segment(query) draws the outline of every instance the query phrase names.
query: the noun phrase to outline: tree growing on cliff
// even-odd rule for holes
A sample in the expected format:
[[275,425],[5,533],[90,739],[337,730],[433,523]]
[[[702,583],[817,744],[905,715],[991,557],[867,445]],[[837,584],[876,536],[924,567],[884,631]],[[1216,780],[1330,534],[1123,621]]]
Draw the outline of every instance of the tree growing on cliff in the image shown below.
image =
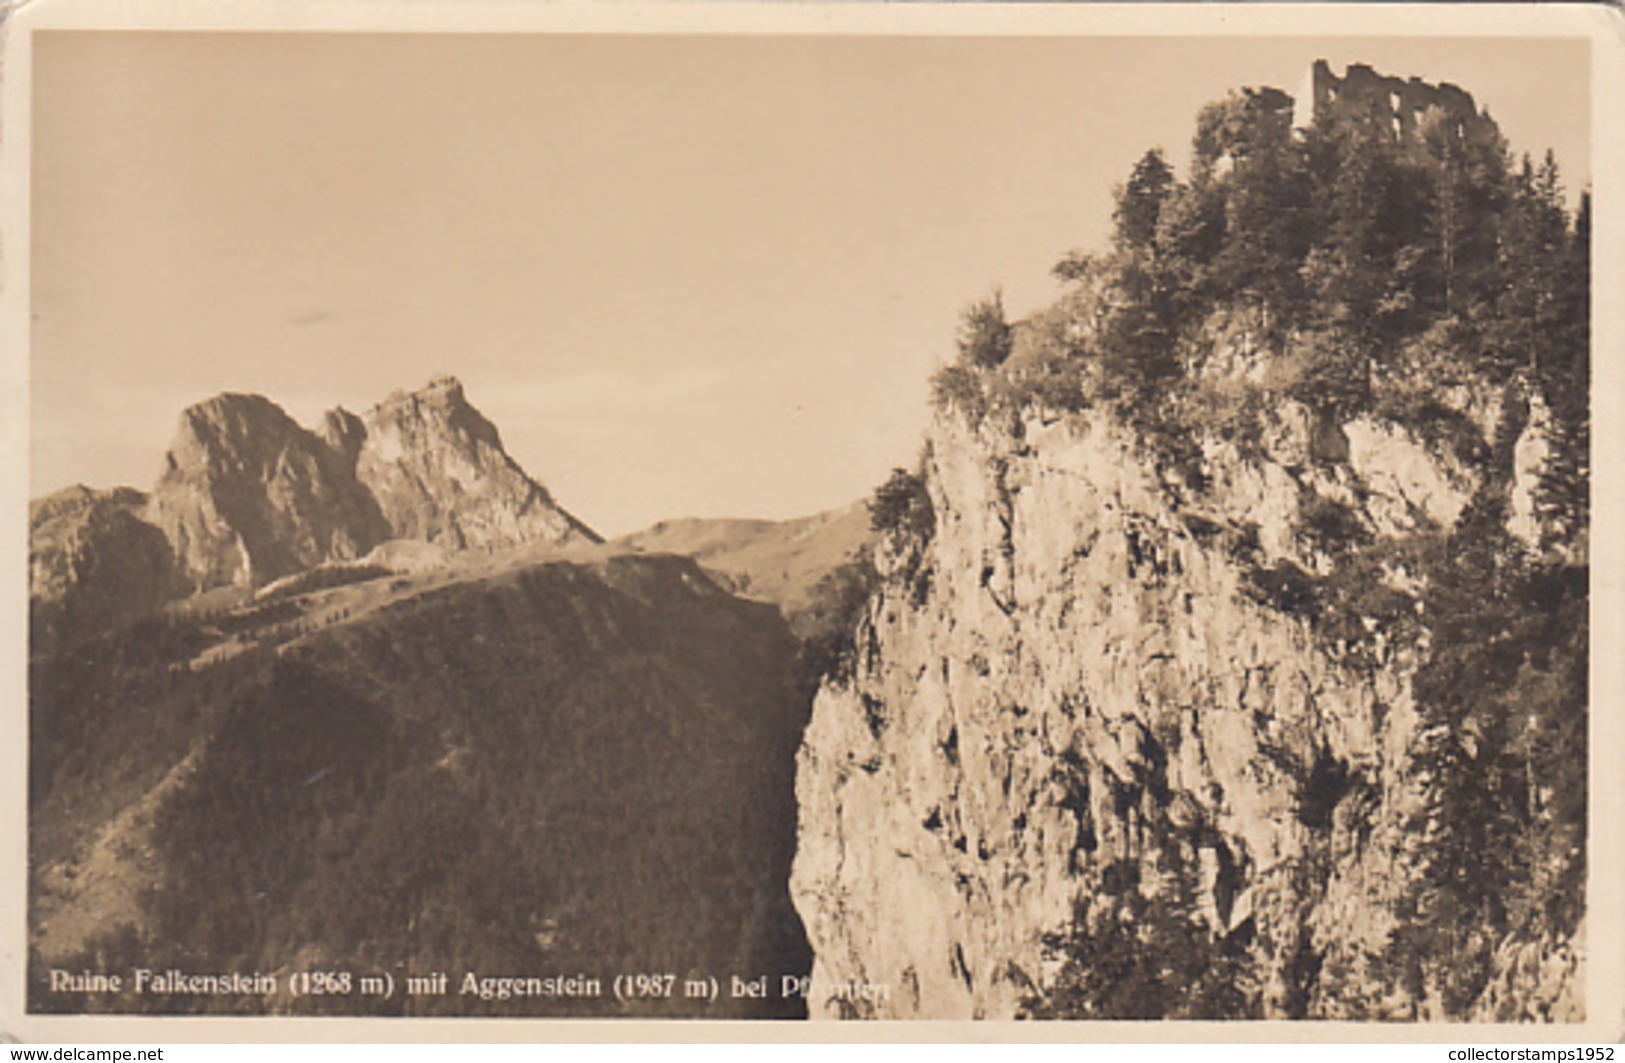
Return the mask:
[[1013,342],[1012,331],[1007,319],[1002,297],[1002,291],[996,288],[989,296],[972,304],[963,314],[957,340],[961,364],[984,369],[993,369],[1003,364],[1010,356]]
[[1117,190],[1114,216],[1116,239],[1122,245],[1132,248],[1151,249],[1154,244],[1161,209],[1174,185],[1174,171],[1158,147],[1147,151],[1136,164],[1128,181]]
[[1433,646],[1413,685],[1425,735],[1417,766],[1425,785],[1426,806],[1413,829],[1429,842],[1422,870],[1406,901],[1406,918],[1390,952],[1418,983],[1434,984],[1450,1015],[1468,1016],[1490,976],[1493,952],[1503,943],[1563,939],[1574,932],[1584,911],[1587,737],[1588,575],[1584,568],[1528,563],[1506,534],[1501,506],[1486,502],[1469,511],[1433,560],[1425,602]]
[[922,544],[929,541],[935,529],[935,514],[923,477],[902,468],[895,468],[886,481],[876,489],[868,505],[872,529],[885,535],[901,536]]
[[1303,156],[1291,133],[1292,99],[1283,92],[1267,89],[1248,89],[1201,111],[1194,141],[1198,170],[1216,171],[1226,163],[1226,172],[1214,178],[1225,203],[1225,231],[1210,267],[1219,289],[1228,299],[1256,309],[1263,334],[1273,334],[1292,321],[1302,304],[1300,267],[1314,235]]
[[1217,937],[1198,912],[1195,863],[1175,839],[1157,857],[1154,884],[1144,882],[1142,868],[1134,861],[1119,861],[1102,870],[1097,886],[1077,906],[1070,927],[1044,941],[1049,954],[1062,962],[1052,985],[1028,997],[1022,1011],[1029,1018],[1117,1020],[1150,1019],[1211,1020],[1261,1018],[1261,996],[1255,969],[1243,936]]
[[1548,357],[1540,361],[1539,386],[1552,414],[1549,456],[1536,501],[1548,532],[1547,547],[1563,547],[1584,554],[1590,513],[1589,482],[1591,433],[1590,400],[1591,391],[1590,312],[1591,197],[1589,191],[1581,196],[1578,212],[1560,264],[1552,302],[1553,327]]

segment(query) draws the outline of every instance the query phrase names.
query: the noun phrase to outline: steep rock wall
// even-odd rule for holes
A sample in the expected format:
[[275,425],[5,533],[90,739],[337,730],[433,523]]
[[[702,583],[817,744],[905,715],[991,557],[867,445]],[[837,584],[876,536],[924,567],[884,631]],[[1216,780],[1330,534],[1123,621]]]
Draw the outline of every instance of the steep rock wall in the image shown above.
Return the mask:
[[[1244,934],[1259,962],[1268,1014],[1412,1013],[1416,1002],[1368,1000],[1364,971],[1380,952],[1415,843],[1399,826],[1418,798],[1406,766],[1416,724],[1408,683],[1409,653],[1379,646],[1373,663],[1340,663],[1322,650],[1304,619],[1257,599],[1247,574],[1272,556],[1315,560],[1296,537],[1304,494],[1334,497],[1357,486],[1381,502],[1423,484],[1441,516],[1457,509],[1443,471],[1385,467],[1383,476],[1241,459],[1223,446],[1207,446],[1212,482],[1206,513],[1170,504],[1171,492],[1125,431],[1101,414],[1071,424],[973,430],[945,415],[931,429],[924,473],[936,520],[928,547],[894,543],[879,556],[888,581],[859,627],[854,674],[820,692],[799,758],[800,841],[792,888],[816,955],[813,1015],[929,1018],[1010,1017],[1056,970],[1043,939],[1064,927],[1109,868],[1137,867],[1140,891],[1156,896],[1166,855],[1199,869],[1199,911],[1215,938]],[[1368,466],[1394,450],[1420,461],[1403,440],[1366,427],[1358,431]],[[853,994],[852,984],[887,987],[885,993]]]
[[497,428],[466,400],[459,381],[441,376],[419,391],[393,393],[360,419],[361,430],[329,431],[343,440],[357,477],[374,496],[395,538],[428,541],[454,549],[506,547],[528,542],[597,542],[598,536],[560,506],[505,453]]
[[357,558],[391,535],[376,502],[345,468],[342,459],[317,436],[301,427],[278,406],[258,395],[225,394],[185,410],[151,500],[148,516],[172,544],[178,570],[189,591],[236,584],[258,585],[328,560]]

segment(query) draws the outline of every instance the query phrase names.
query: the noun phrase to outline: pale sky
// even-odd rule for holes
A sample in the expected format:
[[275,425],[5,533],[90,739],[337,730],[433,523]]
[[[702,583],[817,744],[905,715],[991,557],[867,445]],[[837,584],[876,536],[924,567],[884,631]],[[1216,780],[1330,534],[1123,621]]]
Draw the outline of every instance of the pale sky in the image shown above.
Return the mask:
[[581,519],[612,537],[673,516],[798,516],[853,502],[918,451],[930,371],[951,356],[958,311],[999,283],[1016,315],[1054,298],[1049,269],[1067,249],[1100,244],[1108,230],[1112,189],[1147,147],[1162,146],[1182,165],[1197,109],[1242,84],[1297,88],[1315,57],[1459,84],[1489,108],[1516,151],[1555,150],[1572,187],[1588,175],[1588,43],[1508,39],[1362,39],[487,36],[42,33],[36,36],[33,180],[32,496],[78,482],[151,488],[182,407],[224,390],[262,392],[307,425],[336,403],[361,411],[390,391],[454,372],[520,463]]

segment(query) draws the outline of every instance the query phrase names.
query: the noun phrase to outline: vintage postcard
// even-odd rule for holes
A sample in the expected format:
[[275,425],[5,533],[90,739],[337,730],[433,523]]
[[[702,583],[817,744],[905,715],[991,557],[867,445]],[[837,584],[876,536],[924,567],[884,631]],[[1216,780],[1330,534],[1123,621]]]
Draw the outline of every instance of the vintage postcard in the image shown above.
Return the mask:
[[21,1040],[424,1039],[942,1039],[1609,1041],[1623,1032],[1619,554],[1612,528],[1620,337],[1621,17],[1608,6],[1267,6],[120,4],[41,1],[6,11],[3,80],[7,580],[0,1035]]

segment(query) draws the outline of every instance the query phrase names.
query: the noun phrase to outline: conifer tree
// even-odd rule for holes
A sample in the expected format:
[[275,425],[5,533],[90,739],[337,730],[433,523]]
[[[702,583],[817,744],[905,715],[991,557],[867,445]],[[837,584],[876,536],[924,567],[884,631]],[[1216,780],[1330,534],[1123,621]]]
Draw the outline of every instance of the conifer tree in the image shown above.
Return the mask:
[[1136,164],[1128,182],[1118,190],[1115,214],[1116,238],[1121,245],[1139,249],[1152,249],[1161,209],[1175,183],[1172,167],[1167,163],[1160,149],[1154,148],[1147,151]]

